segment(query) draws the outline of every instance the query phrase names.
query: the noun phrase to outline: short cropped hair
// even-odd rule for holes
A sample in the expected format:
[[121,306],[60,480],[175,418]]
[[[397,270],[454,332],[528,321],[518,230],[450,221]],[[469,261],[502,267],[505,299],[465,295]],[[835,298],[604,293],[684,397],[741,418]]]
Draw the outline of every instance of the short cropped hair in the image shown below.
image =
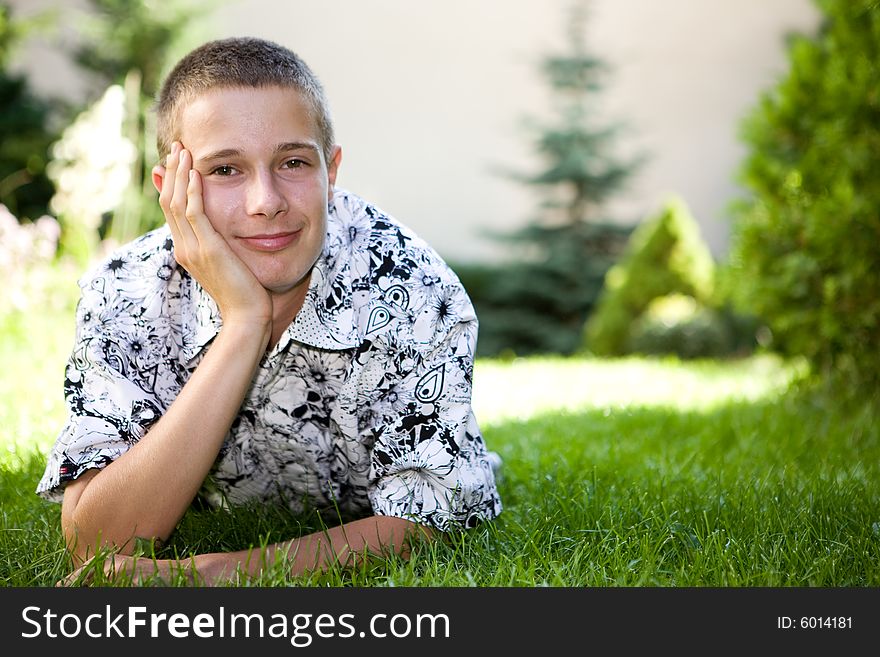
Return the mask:
[[297,90],[309,106],[311,117],[318,129],[320,144],[326,161],[330,161],[334,144],[333,128],[328,106],[321,83],[303,60],[289,49],[270,41],[251,37],[221,39],[207,42],[182,58],[165,78],[156,103],[157,126],[157,146],[159,158],[163,162],[179,132],[179,119],[182,107],[204,92],[219,88],[280,86]]

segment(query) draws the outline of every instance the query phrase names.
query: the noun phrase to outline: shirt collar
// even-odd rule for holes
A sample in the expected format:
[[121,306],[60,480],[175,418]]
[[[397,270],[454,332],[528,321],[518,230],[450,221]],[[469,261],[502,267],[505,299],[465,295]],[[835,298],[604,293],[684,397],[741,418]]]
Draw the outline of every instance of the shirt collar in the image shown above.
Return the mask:
[[[339,257],[339,235],[342,228],[335,209],[335,205],[331,205],[323,250],[312,270],[308,290],[302,307],[291,324],[281,337],[273,352],[288,348],[291,342],[300,342],[317,348],[331,350],[344,350],[354,348],[358,345],[357,321],[355,311],[350,302],[329,310],[328,299],[333,298],[352,299],[351,271]],[[216,336],[222,325],[219,309],[215,301],[194,278],[185,273],[184,292],[181,296],[182,326],[184,335],[183,355],[187,362],[193,360]]]

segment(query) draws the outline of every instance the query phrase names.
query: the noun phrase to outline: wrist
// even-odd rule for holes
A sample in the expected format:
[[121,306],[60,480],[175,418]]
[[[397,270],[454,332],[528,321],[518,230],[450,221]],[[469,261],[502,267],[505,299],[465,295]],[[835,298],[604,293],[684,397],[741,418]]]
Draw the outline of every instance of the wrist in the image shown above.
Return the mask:
[[233,317],[229,319],[224,319],[220,330],[220,334],[238,343],[253,343],[264,349],[268,343],[271,336],[272,328],[271,320],[264,320],[253,316],[248,317]]
[[204,553],[193,556],[192,560],[194,569],[194,581],[200,585],[209,586],[216,586],[233,578],[235,574],[235,568],[230,566],[228,554],[222,553]]

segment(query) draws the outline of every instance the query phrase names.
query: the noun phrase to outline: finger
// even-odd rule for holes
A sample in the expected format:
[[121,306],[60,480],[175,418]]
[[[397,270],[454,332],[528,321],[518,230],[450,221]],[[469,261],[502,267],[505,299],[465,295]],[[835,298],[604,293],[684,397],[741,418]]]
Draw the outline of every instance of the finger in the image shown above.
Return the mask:
[[[179,232],[176,225],[176,221],[170,215],[170,213],[167,209],[167,203],[163,205],[163,200],[162,196],[166,186],[164,182],[169,177],[166,168],[160,165],[155,165],[152,170],[152,174],[154,181],[158,179],[162,181],[161,186],[158,182],[156,186],[160,189],[159,196],[159,203],[166,221],[169,227],[174,240],[179,240]],[[170,187],[171,182],[167,183]]]
[[174,141],[170,152],[166,158],[165,166],[162,167],[163,175],[162,187],[159,194],[159,202],[162,209],[166,216],[166,220],[170,220],[170,203],[174,190],[174,173],[177,167],[179,159],[180,144]]
[[209,230],[213,231],[213,227],[204,212],[203,190],[200,172],[190,168],[187,191],[187,206],[186,215],[187,219],[197,235],[205,236],[205,231]]
[[189,223],[198,231],[200,220],[204,210],[202,195],[202,189],[201,178],[198,172],[194,169],[190,169],[188,173],[187,186],[187,198],[186,217]]
[[162,178],[162,185],[159,196],[159,203],[171,231],[177,255],[179,256],[185,253],[185,243],[180,231],[179,223],[173,214],[170,205],[174,193],[176,178],[175,174],[178,168],[181,143],[174,141],[171,150],[166,159],[166,166],[161,168]]
[[187,209],[188,199],[189,173],[192,169],[192,159],[190,154],[185,148],[181,148],[176,169],[174,173],[174,188],[169,207],[172,215],[176,222],[183,249],[187,255],[196,253],[199,247],[198,235],[194,232],[192,224],[189,218]]
[[169,205],[171,211],[177,223],[182,235],[186,235],[185,227],[183,224],[186,220],[187,190],[189,182],[189,172],[191,169],[191,156],[184,147],[180,151],[177,164],[172,173],[174,181],[173,191]]
[[84,586],[89,584],[93,578],[93,571],[84,566],[75,570],[56,582],[55,587],[67,587]]

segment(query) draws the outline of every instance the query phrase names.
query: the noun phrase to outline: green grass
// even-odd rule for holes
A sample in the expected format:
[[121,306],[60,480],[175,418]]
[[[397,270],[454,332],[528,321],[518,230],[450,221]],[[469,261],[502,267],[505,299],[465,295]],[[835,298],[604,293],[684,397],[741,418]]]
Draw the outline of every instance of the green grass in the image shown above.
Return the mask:
[[[741,361],[681,363],[673,360],[522,359],[510,362],[480,361],[476,367],[474,401],[489,447],[504,458],[498,481],[505,510],[498,520],[446,541],[419,546],[409,562],[396,559],[353,570],[337,570],[291,581],[279,566],[249,585],[368,586],[792,586],[837,587],[880,585],[880,448],[876,401],[840,403],[802,383],[805,367],[764,356]],[[43,452],[52,442],[64,418],[60,392],[63,364],[73,336],[69,317],[51,321],[35,319],[24,331],[7,321],[0,336],[0,355],[6,365],[0,387],[0,585],[51,586],[69,570],[58,526],[59,508],[32,494],[43,468]],[[158,557],[237,549],[294,536],[321,527],[318,516],[295,517],[280,509],[254,507],[221,512],[191,511]]]

